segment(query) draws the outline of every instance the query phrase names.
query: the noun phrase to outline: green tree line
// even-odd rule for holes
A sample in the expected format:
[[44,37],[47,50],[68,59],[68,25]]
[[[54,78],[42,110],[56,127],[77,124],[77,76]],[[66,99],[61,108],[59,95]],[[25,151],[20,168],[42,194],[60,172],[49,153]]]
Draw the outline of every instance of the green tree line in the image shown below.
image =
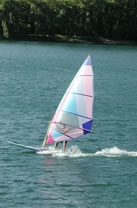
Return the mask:
[[70,36],[95,37],[100,37],[117,40],[132,40],[137,41],[137,0],[0,0],[0,37],[9,39],[13,38],[33,36],[41,36],[43,37],[54,36],[58,34],[65,36],[65,35]]

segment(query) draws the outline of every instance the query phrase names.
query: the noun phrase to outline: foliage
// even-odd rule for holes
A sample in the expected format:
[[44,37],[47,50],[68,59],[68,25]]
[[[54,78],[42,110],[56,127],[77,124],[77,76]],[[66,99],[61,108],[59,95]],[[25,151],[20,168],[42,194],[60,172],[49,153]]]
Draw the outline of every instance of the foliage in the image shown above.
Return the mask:
[[0,0],[0,37],[7,38],[14,38],[22,36],[32,35],[37,36],[39,35],[44,36],[53,36],[57,34],[64,35],[75,36],[102,37],[111,39],[124,40],[137,40],[137,0]]

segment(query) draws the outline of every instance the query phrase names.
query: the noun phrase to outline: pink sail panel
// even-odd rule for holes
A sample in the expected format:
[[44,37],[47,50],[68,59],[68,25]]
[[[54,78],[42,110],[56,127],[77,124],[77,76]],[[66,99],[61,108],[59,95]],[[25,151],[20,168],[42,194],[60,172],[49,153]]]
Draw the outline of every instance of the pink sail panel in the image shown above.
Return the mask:
[[63,141],[67,141],[75,139],[91,131],[92,126],[93,116],[93,102],[94,98],[93,81],[93,70],[92,68],[90,56],[89,55],[75,76],[67,90],[60,103],[54,115],[49,128],[48,131],[47,143],[49,144],[50,143]]
[[83,136],[83,130],[79,129],[76,129],[72,130],[73,131],[67,133],[67,135],[63,135],[56,138],[55,139],[56,142],[67,141],[80,137],[82,134]]

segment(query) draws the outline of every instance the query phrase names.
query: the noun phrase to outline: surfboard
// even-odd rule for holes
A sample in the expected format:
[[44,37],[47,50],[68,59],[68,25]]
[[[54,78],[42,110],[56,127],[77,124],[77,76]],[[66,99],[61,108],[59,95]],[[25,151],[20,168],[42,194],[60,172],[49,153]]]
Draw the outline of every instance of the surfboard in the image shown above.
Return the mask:
[[47,149],[38,147],[28,146],[18,143],[17,143],[10,141],[6,141],[10,144],[21,148],[27,149],[33,151],[47,151]]

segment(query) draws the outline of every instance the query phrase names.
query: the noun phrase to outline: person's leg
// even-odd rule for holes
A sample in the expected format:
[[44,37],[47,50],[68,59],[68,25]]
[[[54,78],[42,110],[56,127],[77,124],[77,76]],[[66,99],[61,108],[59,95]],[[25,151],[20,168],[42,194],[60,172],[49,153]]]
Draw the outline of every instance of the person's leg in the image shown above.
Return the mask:
[[66,147],[67,143],[67,141],[64,141],[63,144],[63,151],[65,152]]
[[56,141],[54,148],[56,149],[59,143],[57,142]]

